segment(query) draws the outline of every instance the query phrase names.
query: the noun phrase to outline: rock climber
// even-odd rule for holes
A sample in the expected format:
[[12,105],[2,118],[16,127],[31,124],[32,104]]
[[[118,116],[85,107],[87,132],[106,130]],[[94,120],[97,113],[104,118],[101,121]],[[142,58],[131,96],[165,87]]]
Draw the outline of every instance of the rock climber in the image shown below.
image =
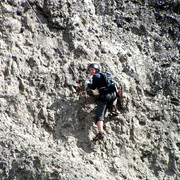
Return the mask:
[[98,134],[93,138],[93,142],[94,141],[100,140],[104,138],[103,127],[104,118],[105,114],[107,108],[114,107],[116,106],[112,105],[116,98],[116,93],[115,91],[111,92],[108,88],[105,80],[101,74],[100,73],[100,67],[98,64],[92,63],[93,64],[89,64],[88,69],[91,75],[93,75],[92,79],[92,83],[86,80],[84,85],[93,90],[97,88],[99,92],[99,94],[96,111],[96,122],[98,129]]

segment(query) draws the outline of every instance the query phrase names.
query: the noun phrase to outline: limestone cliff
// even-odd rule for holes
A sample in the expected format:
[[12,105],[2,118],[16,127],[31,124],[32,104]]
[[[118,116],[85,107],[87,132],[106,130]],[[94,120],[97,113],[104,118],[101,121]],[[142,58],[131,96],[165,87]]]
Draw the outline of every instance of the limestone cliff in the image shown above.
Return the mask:
[[[1,0],[0,19],[0,150],[0,180],[46,180],[50,179],[69,180],[77,179],[88,180],[134,180],[138,179],[155,180],[180,180],[180,174],[180,77],[180,0],[174,0],[51,0]],[[107,112],[106,117],[104,141],[95,144],[91,141],[97,131],[94,121],[94,110],[96,103],[96,91],[89,91],[82,87],[83,96],[76,83],[76,77],[91,80],[91,76],[87,73],[87,65],[91,62],[100,63],[102,71],[109,71],[116,76],[122,87],[124,99],[124,108],[119,116],[113,117]]]

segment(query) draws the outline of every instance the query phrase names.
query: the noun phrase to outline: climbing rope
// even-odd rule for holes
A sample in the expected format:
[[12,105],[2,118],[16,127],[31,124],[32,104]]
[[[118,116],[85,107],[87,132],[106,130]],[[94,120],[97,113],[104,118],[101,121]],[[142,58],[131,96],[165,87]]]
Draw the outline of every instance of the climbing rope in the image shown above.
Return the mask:
[[35,14],[37,19],[39,22],[41,26],[48,35],[50,35],[50,32],[46,30],[44,26],[41,21],[37,15],[36,11],[34,9],[30,4],[28,0],[27,1],[28,6],[32,9],[32,10]]
[[[45,32],[46,33],[50,36],[51,35],[49,30],[46,29],[37,15],[36,11],[34,9],[31,5],[28,0],[27,1],[28,6],[32,9],[32,10],[35,14],[35,15],[41,26]],[[89,108],[91,108],[90,103],[90,102],[86,97],[83,92],[81,87],[79,83],[78,82],[78,87],[80,91],[80,94],[85,101],[89,104]],[[71,65],[69,65],[69,66],[73,73],[77,81],[78,77]],[[59,47],[57,46],[58,49],[61,54],[61,51]]]
[[[84,94],[79,82],[76,83],[78,83],[78,87],[80,91],[81,96],[89,105],[90,110],[91,109],[91,105],[89,104],[91,104],[89,100],[88,100]],[[76,79],[77,81],[78,79],[78,77],[74,70],[71,66],[70,64],[69,66],[73,73]]]

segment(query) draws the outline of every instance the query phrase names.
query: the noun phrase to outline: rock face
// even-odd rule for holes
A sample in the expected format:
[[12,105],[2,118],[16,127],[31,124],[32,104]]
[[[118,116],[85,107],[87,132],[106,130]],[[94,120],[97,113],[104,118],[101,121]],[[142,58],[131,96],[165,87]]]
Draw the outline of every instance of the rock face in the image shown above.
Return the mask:
[[[0,12],[0,102],[0,180],[26,179],[33,180],[59,179],[66,180],[79,179],[134,180],[138,179],[157,180],[180,180],[180,174],[180,80],[180,27],[180,0],[138,0],[67,0],[38,0],[2,0]],[[119,116],[113,117],[107,112],[106,117],[104,142],[92,143],[92,139],[97,132],[94,122],[94,109],[96,102],[96,91],[89,91],[83,88],[83,97],[75,81],[77,77],[91,80],[91,76],[87,72],[87,65],[91,62],[100,63],[102,71],[109,71],[116,76],[122,87],[124,99],[124,108]]]

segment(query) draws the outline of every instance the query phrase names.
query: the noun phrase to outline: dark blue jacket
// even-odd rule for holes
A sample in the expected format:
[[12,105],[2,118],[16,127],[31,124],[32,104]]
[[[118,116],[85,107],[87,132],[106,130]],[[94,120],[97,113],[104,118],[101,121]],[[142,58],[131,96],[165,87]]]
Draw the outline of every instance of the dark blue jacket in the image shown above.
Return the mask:
[[115,100],[116,98],[116,91],[111,91],[113,92],[109,91],[109,89],[108,88],[104,88],[100,90],[101,87],[106,87],[106,82],[103,76],[98,73],[97,72],[94,76],[93,74],[92,83],[88,83],[88,87],[91,89],[93,89],[93,90],[97,88],[99,91],[99,100],[103,101],[104,102],[111,102]]
[[97,88],[98,90],[102,87],[106,87],[106,83],[104,77],[102,76],[98,73],[94,74],[92,79],[92,83],[90,83],[89,82],[88,87],[93,90]]

